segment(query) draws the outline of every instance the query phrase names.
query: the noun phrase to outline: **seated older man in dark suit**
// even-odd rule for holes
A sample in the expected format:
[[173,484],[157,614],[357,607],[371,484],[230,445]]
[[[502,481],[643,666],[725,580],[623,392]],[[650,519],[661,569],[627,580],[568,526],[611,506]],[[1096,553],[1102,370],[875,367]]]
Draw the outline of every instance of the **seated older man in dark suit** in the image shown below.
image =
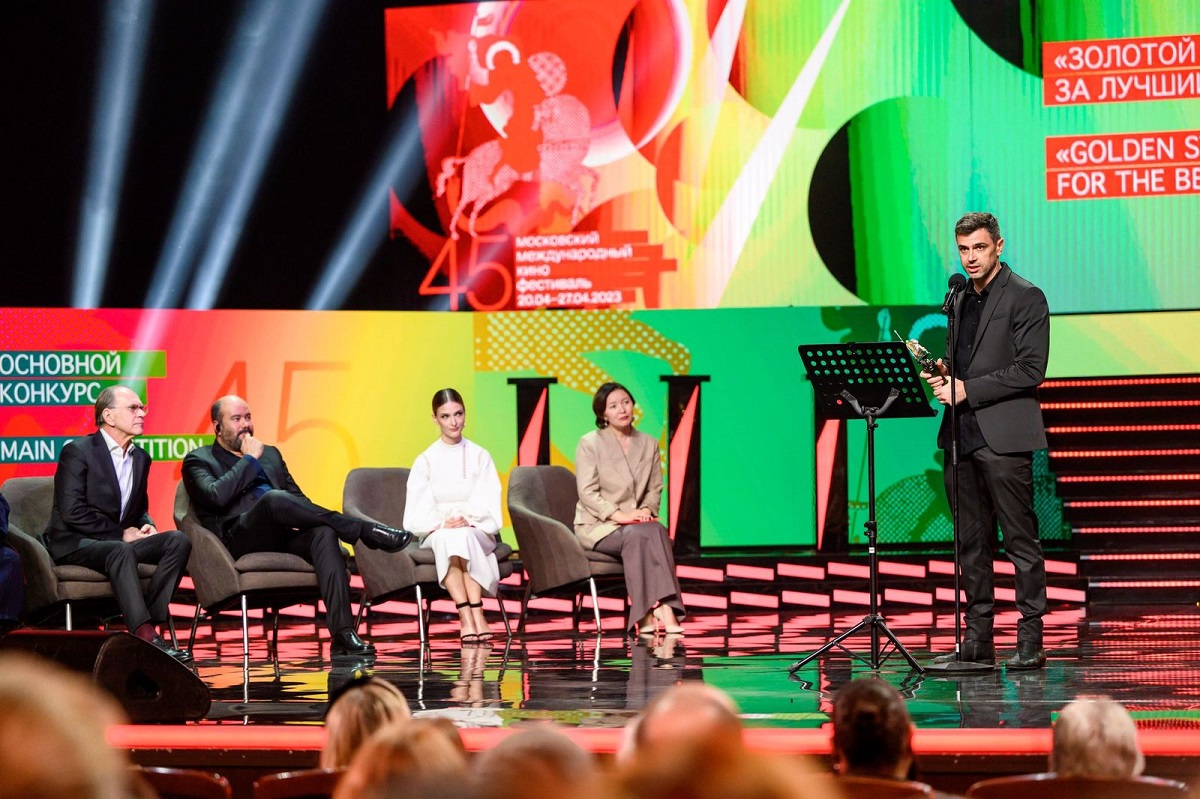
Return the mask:
[[319,588],[327,609],[327,625],[333,636],[331,656],[372,657],[375,647],[359,638],[352,625],[348,576],[339,541],[390,551],[402,550],[412,539],[411,533],[345,515],[316,505],[304,495],[293,479],[278,449],[255,439],[250,407],[242,398],[230,395],[218,399],[210,410],[217,441],[210,447],[197,449],[187,455],[183,463],[183,482],[203,524],[218,534],[235,559],[252,552],[271,551],[290,552],[308,560],[316,570]]
[[[49,552],[57,563],[83,566],[107,574],[128,630],[184,663],[192,660],[190,653],[168,646],[153,625],[166,622],[169,616],[169,604],[189,558],[192,546],[184,533],[178,531],[158,532],[148,512],[147,478],[152,458],[132,440],[142,434],[147,410],[134,390],[121,386],[102,389],[95,404],[96,433],[68,442],[61,452],[54,480],[54,498],[50,519],[44,536]],[[147,595],[143,596],[136,568],[140,562],[158,564]]]

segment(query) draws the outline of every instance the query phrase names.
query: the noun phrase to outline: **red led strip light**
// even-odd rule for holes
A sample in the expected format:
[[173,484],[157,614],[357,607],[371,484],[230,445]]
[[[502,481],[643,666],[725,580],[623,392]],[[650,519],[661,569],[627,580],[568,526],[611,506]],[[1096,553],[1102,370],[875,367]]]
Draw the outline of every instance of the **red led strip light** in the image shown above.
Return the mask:
[[1140,450],[1051,450],[1049,456],[1059,458],[1091,458],[1124,457],[1178,456],[1193,456],[1200,455],[1200,449],[1148,449]]
[[1047,598],[1051,600],[1068,602],[1085,603],[1087,598],[1085,591],[1081,590],[1052,586],[1047,586]]
[[1200,499],[1155,499],[1153,500],[1091,500],[1065,501],[1063,506],[1074,508],[1129,507],[1151,507],[1200,506]]
[[1134,581],[1121,581],[1103,581],[1092,584],[1094,587],[1105,588],[1187,588],[1200,587],[1200,580],[1156,580]]
[[737,578],[758,580],[765,581],[775,581],[775,571],[770,568],[753,566],[741,564],[728,564],[726,567],[726,574],[732,578]]
[[781,596],[782,601],[791,604],[796,604],[819,607],[830,607],[830,596],[815,593],[784,590]]
[[1048,380],[1041,385],[1046,388],[1129,386],[1158,385],[1183,385],[1200,383],[1200,376],[1182,376],[1175,377],[1122,378],[1118,379]]
[[1119,526],[1101,527],[1076,527],[1073,531],[1079,534],[1119,533],[1196,533],[1200,532],[1200,526],[1192,525],[1184,526],[1131,526],[1123,527]]
[[1042,409],[1065,410],[1100,409],[1152,408],[1159,407],[1193,407],[1200,406],[1200,400],[1146,400],[1142,401],[1105,401],[1083,402],[1041,402]]
[[1059,426],[1046,428],[1046,432],[1052,434],[1101,433],[1150,432],[1185,431],[1195,431],[1200,430],[1200,424],[1174,424],[1172,425],[1126,425],[1104,426]]
[[884,598],[889,601],[929,606],[933,604],[933,598],[930,592],[911,591],[907,590],[889,588],[884,590]]
[[894,562],[880,561],[878,565],[880,574],[884,574],[917,578],[926,578],[926,568],[918,564],[910,564]]
[[1102,553],[1081,555],[1082,558],[1091,561],[1134,561],[1187,560],[1200,560],[1200,553],[1192,552],[1185,553]]
[[737,605],[768,608],[770,609],[779,608],[780,598],[772,595],[766,595],[735,591],[731,591],[729,597],[729,601],[731,605]]
[[1186,481],[1200,480],[1200,473],[1183,473],[1179,474],[1138,474],[1116,475],[1079,475],[1059,476],[1056,480],[1060,483],[1100,483],[1133,482]]
[[[222,750],[240,753],[285,750],[318,753],[327,740],[326,728],[289,725],[190,725],[173,727],[162,725],[113,725],[106,730],[107,742],[114,748],[155,751],[187,751]],[[1044,758],[1053,746],[1051,729],[915,729],[911,746],[918,756],[978,757],[1023,755]],[[828,726],[817,729],[748,728],[744,734],[748,750],[827,757],[830,750],[830,730]],[[1146,757],[1196,757],[1200,751],[1194,730],[1138,729],[1138,744]],[[622,744],[623,728],[566,727],[561,731],[587,752],[614,754]],[[459,732],[468,751],[480,752],[491,748],[513,731],[499,728],[462,728]],[[1179,680],[1190,679],[1190,672],[1180,672]]]
[[725,574],[723,570],[718,568],[708,568],[682,565],[678,565],[676,569],[676,574],[678,578],[685,579],[714,582],[722,582],[725,578]]

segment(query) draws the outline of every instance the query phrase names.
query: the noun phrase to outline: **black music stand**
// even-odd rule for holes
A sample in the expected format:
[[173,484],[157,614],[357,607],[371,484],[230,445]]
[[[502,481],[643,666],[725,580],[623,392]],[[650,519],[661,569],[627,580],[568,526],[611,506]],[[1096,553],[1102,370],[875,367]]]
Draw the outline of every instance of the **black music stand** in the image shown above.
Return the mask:
[[923,674],[923,669],[889,629],[878,607],[878,562],[874,454],[874,430],[878,425],[876,419],[885,415],[894,418],[930,417],[937,415],[929,405],[915,366],[903,342],[801,345],[799,351],[814,391],[814,400],[819,413],[826,418],[839,419],[863,418],[866,422],[868,462],[868,519],[864,525],[868,541],[870,612],[855,626],[830,640],[821,648],[790,666],[789,673],[793,674],[809,662],[836,647],[859,659],[864,660],[844,647],[842,642],[861,632],[869,632],[871,640],[870,668],[876,671],[890,653],[881,652],[880,635],[886,637],[914,671]]

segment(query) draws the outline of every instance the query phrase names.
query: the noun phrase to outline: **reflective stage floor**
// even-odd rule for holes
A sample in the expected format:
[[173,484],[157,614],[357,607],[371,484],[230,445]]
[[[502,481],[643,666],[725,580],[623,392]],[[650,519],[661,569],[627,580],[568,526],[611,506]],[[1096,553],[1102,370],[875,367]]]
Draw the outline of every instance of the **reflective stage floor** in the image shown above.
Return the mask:
[[[415,714],[448,716],[464,727],[507,727],[528,719],[550,720],[574,728],[620,728],[659,691],[680,680],[702,680],[732,695],[750,729],[817,729],[828,722],[832,695],[849,680],[871,672],[867,636],[847,640],[848,652],[835,650],[789,675],[789,666],[862,619],[862,614],[696,613],[687,622],[687,636],[633,639],[620,635],[621,617],[604,617],[605,634],[596,635],[589,620],[575,633],[567,616],[533,616],[525,633],[508,640],[495,613],[490,617],[497,637],[491,646],[463,646],[456,639],[457,624],[435,607],[428,647],[419,646],[415,617],[378,615],[362,632],[380,651],[375,663],[329,663],[327,631],[317,635],[312,620],[285,617],[281,625],[278,659],[273,663],[260,624],[252,626],[249,668],[243,668],[240,630],[232,617],[212,631],[202,624],[195,648],[197,674],[211,689],[213,702],[207,724],[313,724],[321,721],[330,689],[366,671],[394,683],[405,694]],[[918,729],[1047,729],[1062,705],[1082,694],[1108,694],[1127,706],[1143,730],[1190,730],[1200,727],[1200,613],[1196,606],[1093,607],[1056,610],[1046,618],[1047,667],[1037,672],[1007,672],[1002,666],[988,674],[954,677],[912,671],[898,653],[887,657],[876,673],[902,691]],[[953,615],[926,611],[886,617],[890,629],[921,664],[953,648]],[[1015,614],[998,618],[997,648],[1000,659],[1013,650]]]
[[[240,626],[232,616],[213,630],[202,624],[195,648],[197,674],[211,688],[212,706],[205,722],[176,725],[131,725],[109,729],[109,740],[142,765],[198,768],[222,773],[234,783],[235,795],[249,796],[252,781],[265,774],[315,767],[326,736],[322,720],[330,690],[359,674],[372,673],[397,685],[417,715],[440,715],[454,720],[469,751],[485,750],[522,725],[553,720],[584,748],[606,758],[619,747],[625,724],[660,691],[681,680],[700,680],[726,690],[741,707],[750,748],[829,759],[831,696],[850,679],[873,672],[846,652],[831,652],[789,676],[789,666],[862,619],[862,614],[696,613],[686,621],[686,638],[631,640],[619,634],[622,618],[606,614],[604,635],[574,632],[568,616],[534,615],[525,634],[484,647],[461,646],[444,603],[436,603],[428,648],[419,645],[415,615],[380,615],[363,632],[380,650],[374,664],[328,662],[328,633],[316,634],[312,618],[286,617],[280,627],[279,658],[273,663],[259,623],[251,628],[251,658],[244,670]],[[1049,664],[1041,671],[956,677],[912,672],[898,654],[887,658],[876,673],[903,692],[917,729],[913,742],[922,778],[940,790],[961,794],[979,778],[1045,771],[1054,715],[1065,703],[1082,694],[1107,693],[1127,705],[1137,722],[1148,774],[1200,785],[1200,612],[1189,606],[1060,608],[1045,619]],[[920,663],[953,648],[953,615],[946,611],[888,615],[889,626]],[[997,644],[1001,654],[1014,647],[1015,614],[998,619]],[[870,641],[863,636],[847,642],[854,655],[867,653]],[[492,630],[504,629],[493,611]]]

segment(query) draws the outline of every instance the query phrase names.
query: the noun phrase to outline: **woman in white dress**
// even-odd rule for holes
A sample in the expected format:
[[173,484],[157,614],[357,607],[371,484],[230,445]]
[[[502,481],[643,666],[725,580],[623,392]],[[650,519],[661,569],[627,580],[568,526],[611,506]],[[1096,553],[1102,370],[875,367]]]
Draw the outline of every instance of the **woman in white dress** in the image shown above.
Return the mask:
[[483,613],[482,595],[496,596],[499,579],[495,537],[501,526],[501,487],[498,473],[488,452],[463,436],[465,409],[461,396],[452,387],[437,392],[432,400],[433,417],[440,430],[440,437],[416,459],[408,479],[404,527],[421,539],[420,547],[433,550],[439,582],[449,593],[458,608],[461,626],[460,638],[463,643],[478,643],[492,639],[492,633]]

